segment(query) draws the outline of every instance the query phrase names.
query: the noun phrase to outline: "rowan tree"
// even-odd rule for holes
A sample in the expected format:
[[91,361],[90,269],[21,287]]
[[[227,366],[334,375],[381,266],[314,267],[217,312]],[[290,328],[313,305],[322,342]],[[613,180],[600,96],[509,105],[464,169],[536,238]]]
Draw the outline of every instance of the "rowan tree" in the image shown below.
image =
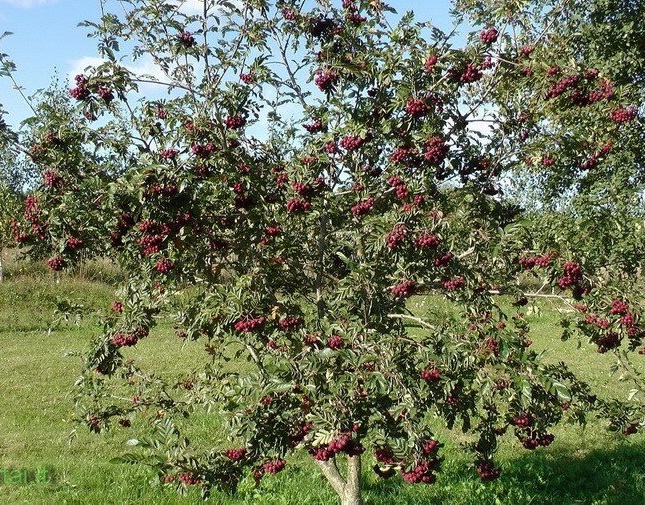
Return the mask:
[[[555,135],[564,160],[574,159],[580,144],[569,143],[564,125],[574,123],[600,131],[609,123],[628,128],[636,118],[616,121],[617,111],[632,111],[607,93],[603,76],[585,68],[575,85],[603,96],[584,107],[563,107],[541,93],[569,73],[546,70],[522,101],[501,100],[525,84],[522,60],[532,53],[522,45],[509,57],[505,26],[488,26],[460,49],[440,30],[395,12],[381,1],[306,2],[253,0],[241,4],[205,1],[202,15],[186,15],[175,5],[157,0],[129,0],[116,15],[105,1],[101,21],[89,23],[106,63],[78,76],[69,92],[77,107],[52,110],[33,121],[30,157],[43,168],[43,187],[29,198],[24,218],[30,228],[21,239],[58,271],[73,263],[80,250],[108,255],[128,274],[102,336],[96,337],[79,386],[78,416],[92,431],[149,420],[157,427],[157,437],[140,442],[142,450],[123,459],[152,465],[166,484],[233,490],[247,472],[258,480],[283,470],[292,451],[308,451],[344,504],[361,503],[361,462],[369,458],[382,478],[398,473],[409,483],[432,483],[441,464],[441,443],[432,431],[438,418],[451,429],[472,433],[468,445],[482,481],[501,475],[493,459],[499,437],[510,430],[529,451],[552,443],[551,427],[565,418],[583,422],[587,413],[598,411],[626,433],[637,428],[637,413],[598,398],[563,365],[544,365],[530,346],[527,322],[519,311],[504,312],[493,293],[502,290],[519,295],[514,279],[526,268],[548,268],[556,283],[576,297],[586,297],[594,288],[578,262],[560,255],[527,256],[518,208],[503,197],[504,178],[519,167],[518,148],[532,119],[522,117],[526,102],[550,111],[554,120],[536,135],[535,149]],[[129,348],[146,338],[167,309],[174,319],[179,341],[202,341],[206,352],[203,370],[167,381],[136,366]],[[204,407],[225,417],[224,435],[214,435],[211,447],[194,447],[177,434],[186,416]],[[137,77],[121,63],[122,51],[136,58],[149,54],[166,77]],[[416,293],[444,300],[429,314],[413,314],[407,301]],[[164,99],[136,98],[138,86],[151,79],[170,90]],[[532,159],[555,177],[572,177],[570,165]],[[523,45],[548,46],[548,36],[521,33]],[[642,340],[641,322],[631,324]],[[347,459],[345,476],[336,462]],[[491,128],[475,128],[483,119]]]

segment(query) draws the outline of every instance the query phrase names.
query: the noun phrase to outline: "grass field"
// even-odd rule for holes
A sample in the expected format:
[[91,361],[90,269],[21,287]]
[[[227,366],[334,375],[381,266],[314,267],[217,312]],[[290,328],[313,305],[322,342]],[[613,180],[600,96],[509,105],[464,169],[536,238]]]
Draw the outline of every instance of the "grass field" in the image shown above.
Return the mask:
[[[197,493],[181,497],[157,484],[154,474],[143,468],[109,463],[109,459],[127,451],[126,441],[136,435],[134,429],[118,429],[96,436],[81,427],[70,440],[72,407],[71,387],[81,368],[78,358],[66,357],[68,351],[83,350],[99,330],[97,316],[89,315],[93,310],[109,307],[112,290],[107,284],[78,277],[56,279],[42,272],[26,270],[16,271],[0,287],[0,470],[26,469],[32,471],[46,466],[51,476],[50,483],[0,484],[0,504],[141,504],[200,503]],[[364,481],[366,504],[574,504],[645,504],[645,436],[638,434],[628,438],[607,433],[601,421],[593,421],[585,429],[575,426],[561,426],[555,431],[556,440],[550,447],[533,452],[525,451],[511,434],[504,438],[498,459],[504,469],[501,480],[482,484],[468,465],[470,460],[455,441],[446,440],[445,459],[437,483],[431,486],[406,486],[399,477],[384,482],[371,473],[369,457],[365,462]],[[548,350],[546,360],[565,361],[602,396],[617,394],[625,396],[629,386],[610,375],[611,357],[597,354],[591,345],[559,341],[557,305],[541,304],[541,312],[530,316],[535,347]],[[210,502],[226,504],[334,504],[336,499],[313,464],[304,456],[301,465],[289,465],[283,473],[264,479],[261,490],[246,481],[236,498],[216,493]],[[168,374],[199,366],[202,353],[199,343],[181,349],[170,327],[161,325],[135,350]],[[217,419],[197,415],[198,434],[218,433]],[[412,303],[421,314],[433,300],[417,297]],[[68,321],[55,311],[66,300],[72,309]],[[89,314],[77,321],[72,315],[75,311]],[[171,348],[174,359],[167,360]]]

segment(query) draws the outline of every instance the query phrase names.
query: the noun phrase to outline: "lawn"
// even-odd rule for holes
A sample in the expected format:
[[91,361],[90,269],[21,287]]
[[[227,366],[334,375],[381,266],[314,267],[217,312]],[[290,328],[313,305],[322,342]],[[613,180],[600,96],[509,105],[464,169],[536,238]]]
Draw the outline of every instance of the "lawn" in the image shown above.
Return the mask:
[[[82,367],[78,357],[66,356],[69,351],[85,350],[92,335],[100,331],[94,310],[110,307],[112,288],[105,283],[78,277],[63,277],[58,280],[43,272],[24,272],[13,275],[0,286],[0,346],[3,355],[0,370],[0,470],[26,469],[31,472],[47,467],[51,478],[48,483],[36,482],[32,475],[27,485],[0,483],[0,503],[51,504],[132,504],[200,503],[197,492],[183,498],[157,483],[156,476],[145,468],[110,463],[109,459],[128,451],[127,440],[137,436],[136,428],[115,430],[97,436],[80,426],[70,438],[75,426],[69,422],[74,404],[69,392]],[[606,432],[602,422],[594,420],[585,427],[561,426],[555,431],[556,441],[549,447],[529,453],[510,435],[505,436],[498,459],[503,468],[502,479],[482,484],[469,466],[470,459],[457,443],[464,437],[445,438],[444,463],[436,484],[429,486],[408,486],[398,477],[383,482],[369,469],[373,463],[366,456],[364,475],[366,504],[511,504],[645,504],[645,436],[638,434],[628,438]],[[583,343],[579,350],[576,341],[561,342],[558,331],[559,305],[541,302],[539,313],[530,314],[534,347],[546,350],[545,360],[565,361],[580,377],[590,382],[601,396],[625,395],[630,386],[610,374],[611,357],[598,354],[593,346]],[[335,497],[305,455],[300,466],[289,465],[283,473],[265,478],[259,490],[246,480],[236,498],[215,492],[210,502],[221,504],[335,504]],[[134,351],[167,375],[198,366],[203,354],[199,342],[181,347],[169,326],[161,325]],[[196,437],[217,438],[217,416],[198,415],[193,418]],[[421,315],[436,301],[429,297],[418,297],[410,301],[414,310]]]

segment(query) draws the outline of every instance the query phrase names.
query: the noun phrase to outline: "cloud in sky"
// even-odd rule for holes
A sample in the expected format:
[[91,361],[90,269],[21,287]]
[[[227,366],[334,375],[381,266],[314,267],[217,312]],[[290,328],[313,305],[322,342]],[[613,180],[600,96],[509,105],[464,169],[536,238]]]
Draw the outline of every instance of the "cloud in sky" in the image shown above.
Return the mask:
[[56,3],[59,0],[0,0],[2,3],[12,5],[16,7],[25,8],[29,8],[43,5]]

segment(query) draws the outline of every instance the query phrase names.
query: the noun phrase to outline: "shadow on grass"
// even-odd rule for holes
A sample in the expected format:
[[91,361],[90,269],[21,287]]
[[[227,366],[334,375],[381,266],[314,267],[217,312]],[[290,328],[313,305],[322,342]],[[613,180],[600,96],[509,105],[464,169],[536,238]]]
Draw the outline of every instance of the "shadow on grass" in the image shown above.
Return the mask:
[[436,484],[431,486],[409,485],[396,478],[385,481],[367,478],[364,487],[366,503],[387,505],[436,503],[444,505],[491,504],[606,504],[645,505],[645,442],[636,444],[623,443],[606,450],[594,450],[584,453],[584,447],[579,448],[582,453],[579,457],[551,451],[520,454],[504,464],[501,478],[495,482],[482,483],[464,461],[444,463]]

